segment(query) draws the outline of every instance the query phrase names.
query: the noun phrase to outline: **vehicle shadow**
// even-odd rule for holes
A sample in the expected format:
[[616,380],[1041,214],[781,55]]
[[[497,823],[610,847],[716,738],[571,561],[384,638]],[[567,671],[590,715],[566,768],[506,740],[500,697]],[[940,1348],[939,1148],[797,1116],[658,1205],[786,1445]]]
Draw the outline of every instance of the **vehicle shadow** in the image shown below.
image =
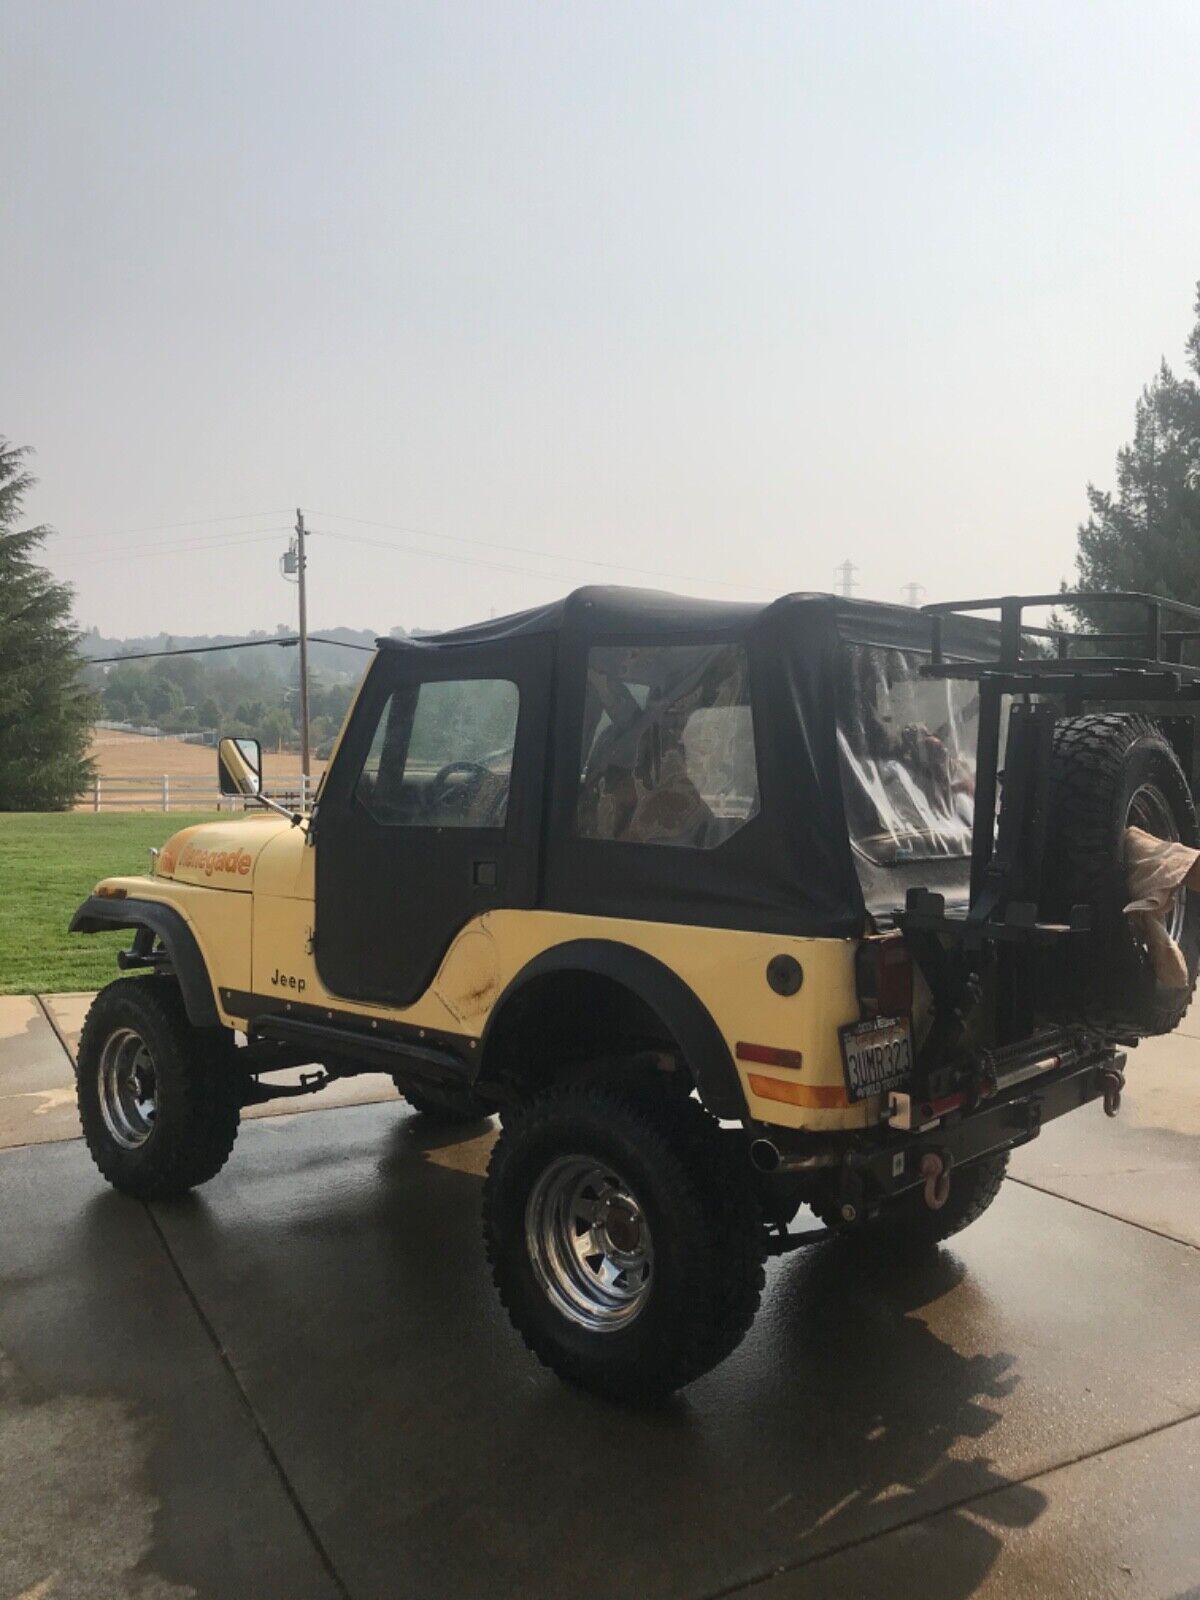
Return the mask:
[[781,1267],[764,1318],[775,1334],[761,1367],[782,1415],[814,1441],[807,1465],[819,1467],[821,1494],[815,1499],[805,1485],[805,1516],[791,1565],[849,1547],[887,1528],[907,1527],[906,1566],[920,1574],[921,1591],[937,1600],[971,1595],[1000,1553],[1005,1526],[1030,1526],[1045,1508],[1045,1496],[1001,1472],[988,1450],[988,1439],[1021,1382],[1017,1358],[1002,1350],[960,1350],[933,1331],[921,1314],[950,1296],[962,1311],[975,1293],[963,1262],[949,1247],[907,1256],[835,1241],[812,1247]]
[[[920,1551],[921,1588],[931,1600],[959,1600],[974,1591],[1000,1552],[1004,1525],[1032,1523],[1045,1504],[1037,1490],[1012,1486],[987,1453],[987,1438],[1020,1380],[1012,1354],[957,1349],[933,1333],[920,1313],[948,1297],[969,1303],[972,1283],[950,1249],[908,1263],[825,1243],[773,1264],[762,1316],[742,1348],[718,1370],[662,1406],[645,1411],[615,1407],[562,1385],[527,1356],[496,1303],[479,1239],[479,1181],[487,1130],[447,1138],[413,1119],[396,1120],[379,1143],[379,1119],[359,1118],[373,1139],[346,1147],[311,1117],[295,1118],[286,1161],[239,1177],[234,1188],[156,1211],[181,1270],[237,1369],[253,1409],[354,1596],[512,1595],[678,1597],[721,1594],[903,1525]],[[465,1146],[468,1171],[438,1158]]]

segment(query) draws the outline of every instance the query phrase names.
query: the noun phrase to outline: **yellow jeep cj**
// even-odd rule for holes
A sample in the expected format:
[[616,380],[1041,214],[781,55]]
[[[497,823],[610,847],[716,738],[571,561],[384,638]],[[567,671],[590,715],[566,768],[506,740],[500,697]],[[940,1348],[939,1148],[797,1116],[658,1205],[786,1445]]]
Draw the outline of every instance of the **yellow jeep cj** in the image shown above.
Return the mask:
[[[1128,915],[1128,838],[1195,846],[1197,668],[1182,664],[1200,613],[1142,596],[1095,597],[1122,612],[1121,632],[1063,635],[1025,620],[1057,595],[910,609],[800,594],[766,605],[712,603],[634,590],[584,589],[549,607],[428,638],[380,641],[309,815],[256,815],[184,829],[159,851],[148,875],[105,879],[73,918],[74,931],[134,930],[120,977],[96,997],[79,1044],[78,1096],[85,1137],[101,1174],[122,1191],[153,1200],[178,1195],[216,1174],[232,1151],[242,1106],[382,1069],[421,1114],[453,1123],[501,1117],[482,1198],[487,1251],[501,1300],[531,1351],[566,1379],[614,1396],[655,1396],[696,1379],[738,1345],[759,1304],[765,1257],[801,1242],[788,1223],[807,1205],[830,1231],[874,1239],[886,1250],[934,1245],[977,1219],[998,1194],[1009,1153],[1053,1118],[1095,1099],[1116,1113],[1126,1046],[1179,1023],[1195,982],[1200,931],[1182,876],[1154,912]],[[263,801],[257,743],[224,739],[218,755],[223,792]],[[274,1083],[272,1073],[315,1063],[301,1083]]]

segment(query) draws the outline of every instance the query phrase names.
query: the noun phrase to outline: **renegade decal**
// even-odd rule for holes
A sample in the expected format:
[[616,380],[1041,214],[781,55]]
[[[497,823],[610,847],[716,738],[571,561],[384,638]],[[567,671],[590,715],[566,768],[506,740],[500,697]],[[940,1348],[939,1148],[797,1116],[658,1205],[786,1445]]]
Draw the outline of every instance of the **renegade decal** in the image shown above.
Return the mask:
[[211,851],[188,844],[178,857],[178,866],[202,871],[207,878],[216,873],[247,875],[251,870],[252,858],[245,850]]

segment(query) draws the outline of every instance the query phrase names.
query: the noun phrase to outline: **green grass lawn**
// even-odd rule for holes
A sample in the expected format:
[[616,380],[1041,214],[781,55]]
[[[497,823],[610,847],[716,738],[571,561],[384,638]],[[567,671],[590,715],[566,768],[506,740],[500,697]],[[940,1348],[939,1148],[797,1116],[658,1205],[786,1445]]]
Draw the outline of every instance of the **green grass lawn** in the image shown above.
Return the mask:
[[0,814],[0,994],[96,989],[118,975],[114,952],[130,943],[129,932],[82,936],[66,932],[72,915],[102,876],[147,871],[149,848],[162,845],[177,829],[213,817],[214,813],[135,814],[75,813],[51,814]]

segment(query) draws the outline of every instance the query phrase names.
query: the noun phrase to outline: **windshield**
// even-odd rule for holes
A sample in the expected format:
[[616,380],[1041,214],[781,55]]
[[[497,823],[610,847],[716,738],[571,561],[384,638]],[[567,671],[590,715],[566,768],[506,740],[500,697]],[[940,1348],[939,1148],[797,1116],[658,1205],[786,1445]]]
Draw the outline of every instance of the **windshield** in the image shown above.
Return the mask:
[[923,679],[919,671],[929,658],[925,652],[848,642],[842,646],[838,688],[838,746],[849,833],[855,848],[879,865],[970,855],[974,806],[978,700],[978,686],[971,681]]

